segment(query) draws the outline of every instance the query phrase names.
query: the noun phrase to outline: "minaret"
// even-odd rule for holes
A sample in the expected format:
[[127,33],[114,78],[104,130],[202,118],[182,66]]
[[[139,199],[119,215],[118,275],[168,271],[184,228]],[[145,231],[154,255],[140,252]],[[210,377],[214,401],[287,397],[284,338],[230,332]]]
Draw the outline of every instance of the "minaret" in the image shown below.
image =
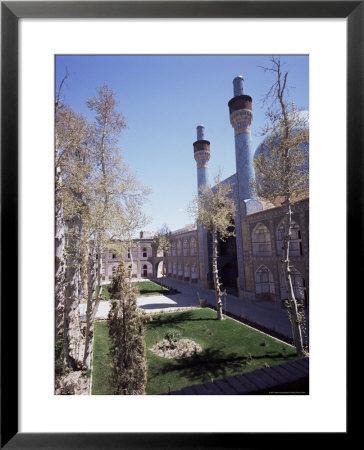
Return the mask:
[[[197,127],[197,141],[193,143],[194,151],[194,155],[197,165],[197,175],[198,195],[201,191],[201,188],[209,186],[208,167],[208,162],[210,158],[210,142],[204,139],[205,128],[202,124]],[[205,288],[209,288],[208,281],[208,253],[207,236],[201,224],[198,227],[199,255],[199,266],[201,286]]]
[[251,185],[251,181],[255,178],[255,173],[253,165],[253,153],[251,139],[251,125],[253,116],[252,111],[252,97],[243,94],[243,83],[244,81],[242,76],[238,76],[233,80],[234,96],[228,103],[230,115],[230,122],[234,129],[235,137],[236,169],[237,175],[240,206],[240,210],[242,217],[255,212],[259,211],[263,209],[261,203],[257,200]]
[[210,142],[204,139],[205,126],[201,125],[197,126],[197,127],[197,141],[193,142],[194,152],[194,157],[196,161],[197,165],[197,178],[198,192],[204,186],[209,186],[208,169],[208,162],[210,158]]

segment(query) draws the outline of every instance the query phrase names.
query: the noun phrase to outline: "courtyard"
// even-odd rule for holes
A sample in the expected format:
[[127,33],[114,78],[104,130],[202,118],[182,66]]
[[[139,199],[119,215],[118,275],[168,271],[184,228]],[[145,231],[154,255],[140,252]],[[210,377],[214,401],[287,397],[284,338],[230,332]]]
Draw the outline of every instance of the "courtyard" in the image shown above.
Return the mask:
[[[209,308],[191,308],[182,311],[153,314],[146,327],[145,342],[147,353],[147,380],[146,393],[150,395],[165,393],[195,384],[210,382],[230,375],[241,374],[265,367],[269,367],[298,358],[294,347],[227,317],[223,322],[216,320],[216,312]],[[95,325],[92,388],[92,395],[113,395],[112,389],[109,383],[110,366],[108,354],[109,345],[107,321],[97,321]],[[164,357],[153,353],[151,349],[157,344],[173,334],[180,339],[188,339],[195,342],[200,346],[201,350],[185,357],[173,358]]]

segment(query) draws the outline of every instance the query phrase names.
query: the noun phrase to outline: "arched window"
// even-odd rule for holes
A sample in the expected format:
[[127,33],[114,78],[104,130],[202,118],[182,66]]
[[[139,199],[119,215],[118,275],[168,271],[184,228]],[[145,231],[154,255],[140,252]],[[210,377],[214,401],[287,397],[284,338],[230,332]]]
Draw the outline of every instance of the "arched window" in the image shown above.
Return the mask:
[[182,244],[181,240],[178,240],[177,243],[177,256],[181,256],[182,252]]
[[186,278],[188,277],[189,279],[190,275],[189,268],[189,264],[187,263],[185,263],[184,266],[184,277]]
[[143,265],[143,275],[141,276],[146,277],[148,276],[148,267],[145,263],[145,265]]
[[183,244],[183,254],[184,256],[188,256],[188,251],[189,247],[188,240],[186,239],[184,239]]
[[256,256],[272,256],[271,242],[270,233],[267,227],[260,223],[254,228],[252,235],[252,239],[253,253]]
[[[304,300],[305,296],[305,282],[300,273],[297,269],[293,268],[291,271],[291,277],[294,294],[297,300]],[[280,283],[281,299],[284,300],[288,299],[285,277],[283,271],[280,276]]]
[[191,267],[191,278],[193,279],[197,279],[198,277],[197,270],[197,266],[196,264],[192,264]]
[[191,256],[193,256],[197,255],[197,245],[196,240],[195,238],[191,238],[190,243],[190,252]]
[[176,256],[176,243],[174,240],[172,243],[172,256]]
[[[292,221],[291,233],[290,246],[289,256],[301,256],[302,254],[301,233],[298,225],[296,222]],[[285,224],[283,219],[280,223],[277,228],[277,252],[280,256],[282,253],[283,242],[285,233]]]
[[274,294],[275,293],[274,282],[273,276],[271,272],[266,266],[263,265],[259,267],[255,274],[256,293],[259,294],[270,293]]

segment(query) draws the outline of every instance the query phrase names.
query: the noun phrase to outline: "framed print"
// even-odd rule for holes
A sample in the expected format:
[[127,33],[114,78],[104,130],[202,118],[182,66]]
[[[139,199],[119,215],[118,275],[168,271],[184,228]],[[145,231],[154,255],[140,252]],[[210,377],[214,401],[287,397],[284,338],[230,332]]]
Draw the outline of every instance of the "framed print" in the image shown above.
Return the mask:
[[[275,436],[285,441],[285,433],[301,433],[300,439],[308,439],[311,433],[340,433],[340,438],[347,438],[346,339],[346,301],[354,294],[349,291],[356,285],[362,264],[354,264],[354,251],[362,250],[362,183],[363,109],[363,2],[259,1],[206,1],[16,2],[1,3],[2,37],[1,118],[1,446],[5,448],[200,448],[242,448],[254,447]],[[184,91],[187,97],[189,55],[243,55],[305,55],[309,61],[310,81],[310,144],[313,148],[310,185],[315,192],[310,199],[310,265],[310,289],[313,293],[310,306],[310,393],[306,396],[255,396],[183,396],[56,396],[53,391],[53,358],[48,354],[53,334],[51,295],[53,287],[54,241],[53,153],[46,150],[54,147],[54,85],[58,75],[55,66],[61,55],[85,55],[98,61],[83,78],[85,83],[92,78],[92,71],[109,64],[113,79],[122,79],[121,69],[110,55],[132,55],[163,56],[163,65],[179,67],[175,56],[184,58],[184,71],[174,87]],[[134,116],[147,116],[145,133],[149,136],[143,155],[154,154],[157,143],[153,143],[152,114],[159,103],[140,105]],[[159,73],[140,82],[139,98],[146,98],[144,92],[164,81]],[[161,128],[170,126],[173,114],[182,123],[182,106],[173,103],[173,94],[167,107],[171,117]],[[192,264],[176,269],[176,274],[192,282]],[[148,277],[154,268],[138,261],[139,276]],[[295,421],[283,413],[296,408],[306,419]],[[258,272],[254,281],[266,280],[273,286],[269,274]],[[215,73],[206,62],[206,83]],[[145,62],[135,59],[139,65],[141,81]],[[197,142],[206,142],[200,126]],[[112,278],[113,268],[111,264],[104,277]],[[206,107],[212,104],[207,96],[217,94],[210,91],[206,95]],[[148,255],[147,245],[140,256],[141,260]],[[332,361],[335,377],[327,370]],[[247,266],[247,252],[241,262]],[[174,270],[171,259],[170,272]]]

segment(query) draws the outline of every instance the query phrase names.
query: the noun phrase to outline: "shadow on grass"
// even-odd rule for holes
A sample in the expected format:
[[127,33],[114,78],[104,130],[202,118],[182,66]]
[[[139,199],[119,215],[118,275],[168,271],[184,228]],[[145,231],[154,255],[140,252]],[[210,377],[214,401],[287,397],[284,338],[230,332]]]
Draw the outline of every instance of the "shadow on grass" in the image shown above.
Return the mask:
[[[171,304],[163,303],[150,303],[152,304],[139,305],[139,308],[146,310],[160,309],[163,310],[169,308],[176,308],[176,309],[180,307],[178,304],[174,304],[170,303]],[[163,311],[160,312],[163,313]]]
[[[148,329],[153,329],[162,326],[168,325],[168,326],[177,324],[183,322],[189,321],[193,322],[198,321],[216,321],[216,318],[207,318],[193,317],[192,311],[185,311],[175,315],[166,315],[155,317],[153,319],[148,325]],[[164,304],[163,307],[169,307],[168,305]],[[154,307],[156,305],[150,305]],[[169,306],[173,308],[173,305]],[[148,304],[144,306],[149,306]]]
[[139,294],[143,296],[152,295],[160,295],[168,293],[168,290],[164,289],[159,289],[155,290],[151,289],[139,289]]
[[236,353],[226,353],[219,349],[206,349],[200,353],[191,357],[170,362],[168,361],[164,364],[163,368],[159,368],[159,374],[164,374],[178,372],[179,375],[188,379],[192,382],[205,382],[200,379],[205,378],[205,381],[209,381],[226,376],[227,372],[244,372],[244,369],[250,366],[246,364],[251,360],[259,360],[263,359],[269,361],[283,360],[286,361],[295,358],[297,355],[284,355],[281,353],[258,355],[246,356],[242,356]]

